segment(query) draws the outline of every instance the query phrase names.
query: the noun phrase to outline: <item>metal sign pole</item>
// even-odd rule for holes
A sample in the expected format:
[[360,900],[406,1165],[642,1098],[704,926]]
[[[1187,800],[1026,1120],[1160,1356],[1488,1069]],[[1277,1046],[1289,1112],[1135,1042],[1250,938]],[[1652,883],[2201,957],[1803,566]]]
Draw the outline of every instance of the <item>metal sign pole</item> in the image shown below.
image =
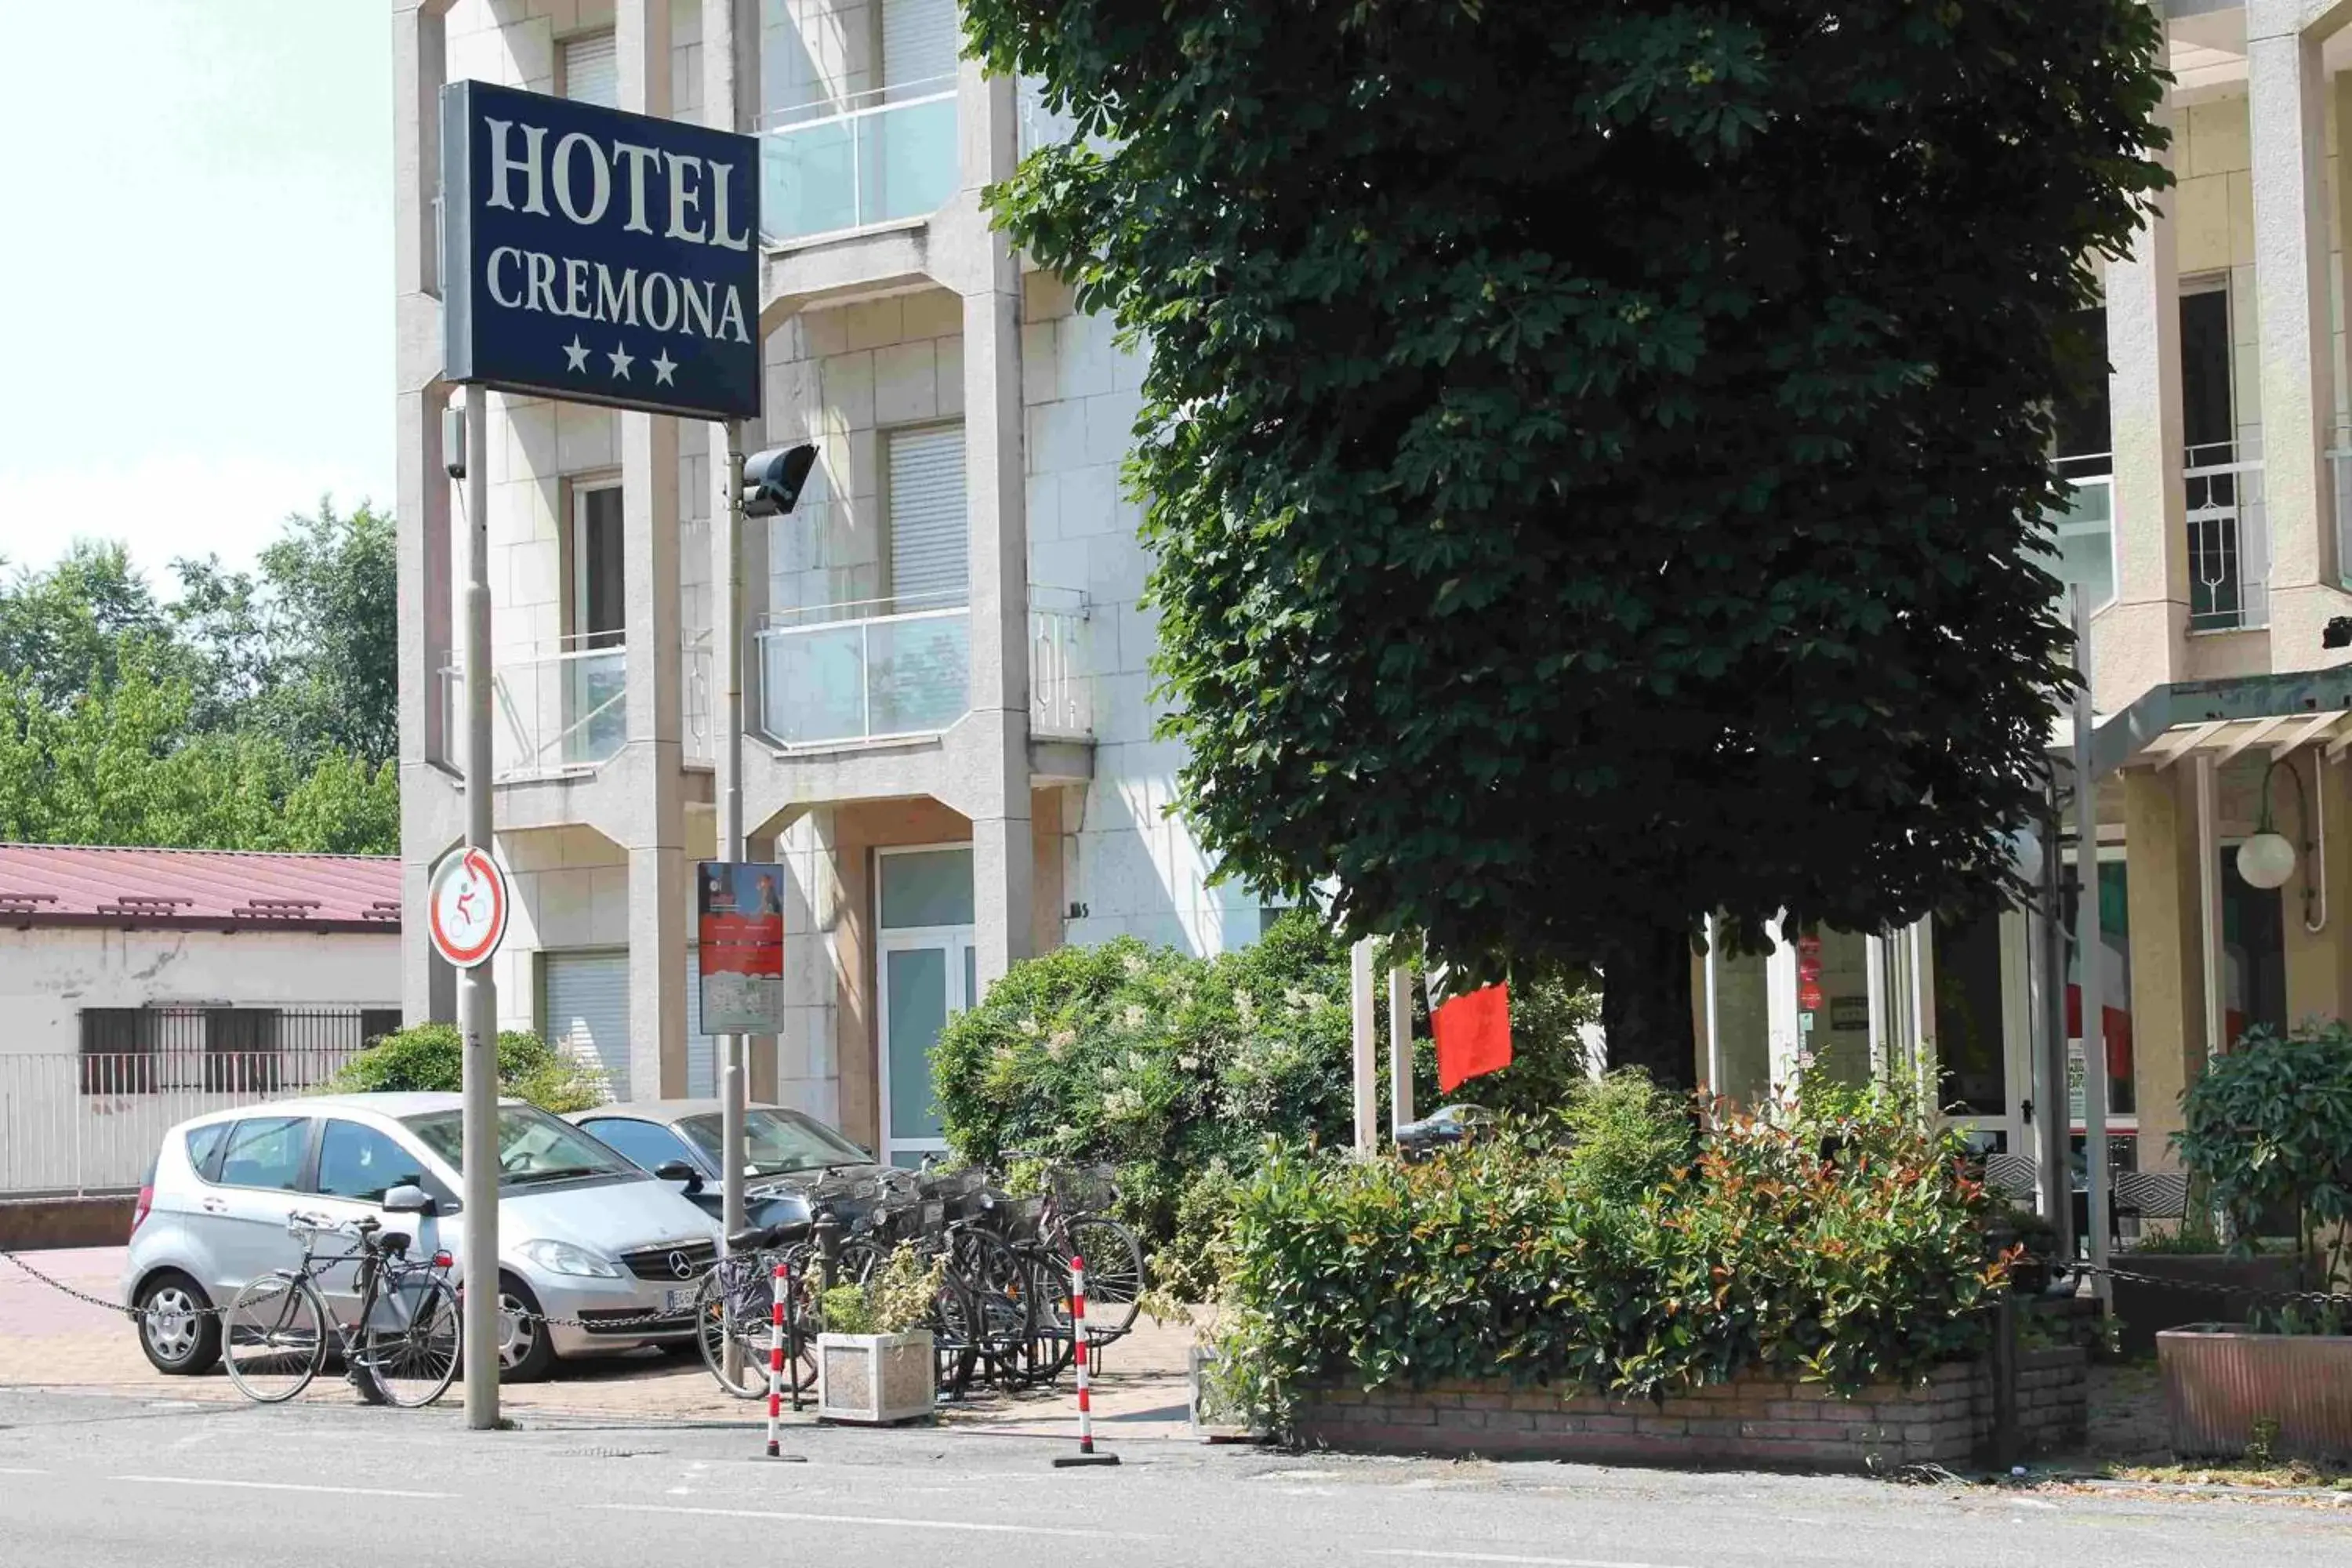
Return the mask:
[[[720,858],[731,866],[744,859],[742,786],[742,592],[741,542],[743,513],[741,421],[730,420],[712,433],[723,435],[723,460],[727,465],[727,505],[721,520],[727,577],[713,609],[724,671],[718,752]],[[749,1035],[730,1034],[721,1038],[721,1144],[726,1155],[722,1177],[722,1224],[728,1235],[745,1229],[746,1117]]]
[[2077,893],[2075,951],[2084,1067],[2086,1141],[2087,1252],[2094,1269],[2094,1289],[2103,1304],[2111,1300],[2111,1283],[2106,1274],[2109,1237],[2109,1183],[2106,1117],[2107,1067],[2104,1036],[2104,948],[2097,854],[2097,818],[2094,749],[2095,711],[2091,689],[2091,633],[2088,595],[2079,584],[2073,590],[2076,665],[2080,686],[2074,700]]
[[[497,987],[487,962],[464,969],[458,983],[463,1044],[461,1144],[466,1278],[463,1331],[466,1424],[474,1430],[493,1429],[499,1424],[499,1323],[497,1100]],[[467,628],[463,676],[467,727],[464,768],[467,847],[488,855],[493,848],[491,604],[488,584],[488,391],[473,384],[465,395],[465,470],[467,546]]]

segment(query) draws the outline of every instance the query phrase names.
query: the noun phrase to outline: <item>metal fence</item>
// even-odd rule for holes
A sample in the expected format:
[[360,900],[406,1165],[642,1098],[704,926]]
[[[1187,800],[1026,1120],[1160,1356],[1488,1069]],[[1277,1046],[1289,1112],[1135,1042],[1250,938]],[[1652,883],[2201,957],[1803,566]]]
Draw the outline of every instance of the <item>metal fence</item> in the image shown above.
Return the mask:
[[83,1193],[136,1188],[170,1126],[202,1112],[318,1090],[373,1037],[399,1026],[396,1012],[357,1008],[219,1008],[85,1009],[81,1021],[83,1049],[71,1052],[0,1053],[0,1193]]

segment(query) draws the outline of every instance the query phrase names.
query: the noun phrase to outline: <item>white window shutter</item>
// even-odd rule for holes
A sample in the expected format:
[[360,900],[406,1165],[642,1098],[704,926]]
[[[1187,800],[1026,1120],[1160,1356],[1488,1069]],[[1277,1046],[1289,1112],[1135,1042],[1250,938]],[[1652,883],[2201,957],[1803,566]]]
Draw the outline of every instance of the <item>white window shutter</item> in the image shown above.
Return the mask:
[[928,91],[944,90],[956,71],[961,38],[955,0],[882,0],[882,83],[887,89],[922,84]]
[[619,108],[616,40],[614,33],[608,30],[562,40],[562,47],[565,99],[611,108]]
[[963,427],[954,425],[890,432],[887,434],[890,589],[900,611],[964,604],[970,584]]

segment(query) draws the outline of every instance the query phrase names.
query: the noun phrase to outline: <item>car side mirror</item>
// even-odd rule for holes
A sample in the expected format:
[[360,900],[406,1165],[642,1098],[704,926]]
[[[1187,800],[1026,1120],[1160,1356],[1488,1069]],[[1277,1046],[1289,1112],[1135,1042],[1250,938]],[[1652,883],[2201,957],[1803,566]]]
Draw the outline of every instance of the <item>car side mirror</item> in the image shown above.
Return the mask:
[[414,1184],[404,1184],[388,1188],[381,1205],[385,1213],[412,1214],[430,1216],[437,1212],[435,1201],[422,1187]]
[[686,1193],[692,1194],[700,1192],[705,1184],[702,1176],[692,1165],[682,1160],[670,1160],[656,1167],[652,1173],[657,1179],[684,1183]]

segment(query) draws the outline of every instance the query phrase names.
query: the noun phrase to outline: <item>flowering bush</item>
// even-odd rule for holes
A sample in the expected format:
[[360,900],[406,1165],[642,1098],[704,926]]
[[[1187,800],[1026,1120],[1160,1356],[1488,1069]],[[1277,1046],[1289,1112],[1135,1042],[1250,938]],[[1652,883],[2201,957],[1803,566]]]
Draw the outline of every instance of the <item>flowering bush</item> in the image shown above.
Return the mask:
[[1418,1384],[1455,1377],[1573,1384],[1620,1395],[1658,1395],[1766,1367],[1848,1391],[1879,1379],[1916,1379],[1941,1362],[1977,1353],[1988,1341],[1981,1308],[2004,1279],[2006,1262],[1985,1255],[1985,1191],[1963,1173],[1952,1141],[1924,1130],[1890,1102],[1868,1107],[1832,1128],[1726,1116],[1684,1170],[1639,1196],[1604,1190],[1575,1155],[1530,1139],[1525,1127],[1423,1165],[1350,1162],[1293,1150],[1274,1154],[1235,1196],[1223,1348],[1255,1384],[1253,1404],[1277,1412],[1288,1393],[1307,1384]]

